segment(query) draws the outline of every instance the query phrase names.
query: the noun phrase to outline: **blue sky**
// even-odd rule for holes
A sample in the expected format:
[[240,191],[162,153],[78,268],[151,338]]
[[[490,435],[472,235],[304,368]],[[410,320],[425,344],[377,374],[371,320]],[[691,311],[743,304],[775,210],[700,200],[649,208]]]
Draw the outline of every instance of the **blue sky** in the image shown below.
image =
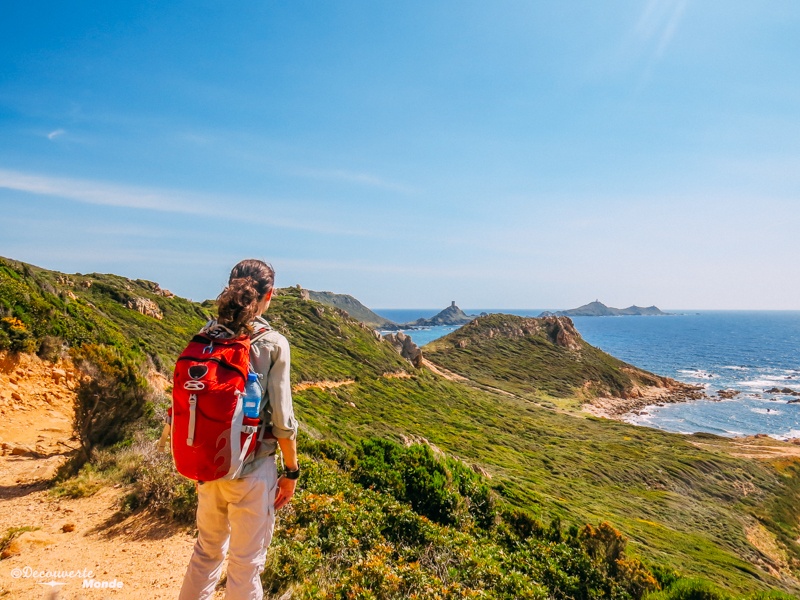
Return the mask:
[[257,256],[275,264],[278,284],[351,293],[371,307],[444,307],[452,300],[468,308],[569,308],[598,298],[612,306],[643,305],[705,309],[800,309],[800,279],[796,278],[800,207],[800,3],[662,0],[634,2],[306,2],[6,2],[0,28],[0,255],[67,272],[109,272],[157,281],[176,293],[199,300],[218,295],[234,262]]

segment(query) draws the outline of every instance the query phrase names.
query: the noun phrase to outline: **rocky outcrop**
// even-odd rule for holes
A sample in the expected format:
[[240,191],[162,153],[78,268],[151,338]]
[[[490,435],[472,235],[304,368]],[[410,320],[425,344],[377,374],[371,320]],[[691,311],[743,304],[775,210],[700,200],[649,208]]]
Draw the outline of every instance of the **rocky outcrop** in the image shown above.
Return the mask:
[[[159,283],[141,279],[138,279],[134,282],[151,292],[157,295],[167,298],[171,298],[175,296],[175,294],[166,289],[162,289]],[[125,288],[131,291],[132,287],[129,285],[126,285]]]
[[550,317],[542,319],[543,325],[551,341],[556,345],[570,350],[577,351],[581,348],[580,342],[581,338],[574,326],[572,320],[567,317]]
[[159,320],[163,320],[163,314],[158,305],[152,300],[141,297],[135,297],[129,299],[126,304],[127,308],[134,310],[142,314]]
[[423,355],[421,350],[413,341],[411,337],[401,332],[386,334],[383,339],[389,342],[402,357],[410,361],[414,367],[420,368],[423,363]]
[[[545,334],[552,343],[566,349],[576,351],[581,349],[581,337],[570,318],[554,316],[535,318],[528,318],[512,316],[506,321],[497,322],[497,319],[493,319],[494,324],[485,330],[485,335],[490,338],[498,337],[515,338],[520,338]],[[460,348],[465,348],[470,341],[466,338],[461,338],[454,343]],[[478,317],[473,323],[480,328],[482,317]]]
[[800,392],[794,390],[790,388],[785,388],[787,387],[781,388],[774,387],[764,391],[764,393],[773,394],[788,395],[798,397],[800,397]]

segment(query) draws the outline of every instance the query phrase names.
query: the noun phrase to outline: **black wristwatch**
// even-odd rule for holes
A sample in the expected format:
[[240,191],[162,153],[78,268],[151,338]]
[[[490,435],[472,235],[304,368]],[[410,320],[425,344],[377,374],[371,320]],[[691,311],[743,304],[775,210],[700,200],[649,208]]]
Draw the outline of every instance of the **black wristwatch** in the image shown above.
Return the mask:
[[289,470],[288,468],[284,468],[283,477],[287,478],[285,479],[295,480],[299,479],[300,475],[300,469],[299,464],[295,470]]

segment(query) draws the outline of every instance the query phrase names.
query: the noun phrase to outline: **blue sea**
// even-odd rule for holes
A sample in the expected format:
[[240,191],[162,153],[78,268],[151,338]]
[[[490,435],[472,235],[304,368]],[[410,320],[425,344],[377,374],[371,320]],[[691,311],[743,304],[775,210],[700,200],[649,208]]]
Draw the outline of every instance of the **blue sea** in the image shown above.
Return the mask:
[[[685,382],[703,386],[711,398],[719,390],[736,390],[741,393],[731,400],[705,400],[647,408],[644,414],[628,416],[629,422],[681,433],[706,432],[729,436],[738,436],[764,433],[780,439],[800,437],[800,403],[788,403],[796,397],[782,393],[766,393],[771,388],[787,389],[800,392],[800,311],[676,311],[670,316],[646,317],[577,317],[572,320],[586,341],[623,360],[644,369]],[[397,322],[406,322],[422,317],[432,317],[438,310],[387,310],[376,311]],[[406,332],[421,346],[456,329],[452,327],[433,327]],[[470,309],[466,313],[502,312],[525,316],[537,316],[543,309],[515,310]]]

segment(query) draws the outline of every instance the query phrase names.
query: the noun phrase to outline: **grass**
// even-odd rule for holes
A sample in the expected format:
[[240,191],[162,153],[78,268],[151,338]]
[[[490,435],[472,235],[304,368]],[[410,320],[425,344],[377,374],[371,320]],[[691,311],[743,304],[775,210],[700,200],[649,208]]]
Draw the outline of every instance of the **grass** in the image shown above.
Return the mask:
[[[566,526],[609,521],[631,540],[631,552],[649,564],[709,578],[733,592],[744,593],[775,587],[792,588],[758,567],[759,553],[746,539],[743,522],[757,518],[785,548],[796,572],[800,561],[796,507],[800,499],[800,470],[790,462],[772,464],[729,456],[723,438],[683,436],[592,418],[580,418],[541,406],[572,406],[586,378],[596,382],[594,389],[622,390],[648,375],[629,371],[627,365],[584,344],[576,351],[554,345],[549,335],[525,341],[494,336],[494,346],[485,346],[488,335],[470,335],[462,352],[425,347],[436,361],[490,387],[506,387],[518,395],[514,397],[444,380],[425,370],[416,370],[366,328],[336,309],[301,299],[299,290],[288,289],[276,296],[267,316],[274,327],[286,334],[292,347],[292,382],[353,379],[355,383],[332,389],[309,388],[295,395],[296,414],[307,431],[354,448],[365,438],[374,436],[397,441],[423,438],[448,454],[485,469],[491,476],[490,485],[505,504],[529,511],[544,523],[557,516]],[[151,284],[108,275],[72,276],[72,284],[59,283],[59,274],[7,261],[0,265],[0,302],[6,315],[18,319],[26,330],[8,343],[59,336],[73,346],[89,342],[111,344],[140,356],[146,355],[165,372],[212,306],[158,295]],[[135,445],[110,461],[96,460],[69,488],[64,481],[58,493],[81,494],[96,489],[98,472],[132,487],[126,507],[158,506],[176,519],[191,513],[192,491],[167,478],[172,468]],[[161,322],[124,307],[125,294],[141,295],[157,302],[165,316]],[[152,477],[137,488],[132,474],[151,473]],[[407,379],[383,377],[398,370],[413,374]],[[485,321],[499,331],[504,322]],[[455,334],[469,334],[468,325]]]
[[[787,524],[788,514],[775,509],[797,502],[796,477],[778,478],[770,465],[707,452],[692,445],[691,438],[600,420],[582,419],[540,408],[524,401],[477,391],[421,373],[412,380],[372,380],[330,391],[308,390],[295,396],[297,411],[303,421],[323,435],[353,443],[363,436],[376,435],[399,439],[402,434],[422,436],[444,450],[469,462],[483,465],[493,476],[493,486],[510,503],[530,509],[545,519],[558,514],[568,522],[579,523],[608,519],[630,537],[640,555],[688,573],[702,574],[742,592],[779,583],[752,564],[758,553],[748,544],[739,515],[758,514],[773,533],[785,525],[796,535],[796,525]],[[740,490],[750,484],[760,491],[744,497]]]

